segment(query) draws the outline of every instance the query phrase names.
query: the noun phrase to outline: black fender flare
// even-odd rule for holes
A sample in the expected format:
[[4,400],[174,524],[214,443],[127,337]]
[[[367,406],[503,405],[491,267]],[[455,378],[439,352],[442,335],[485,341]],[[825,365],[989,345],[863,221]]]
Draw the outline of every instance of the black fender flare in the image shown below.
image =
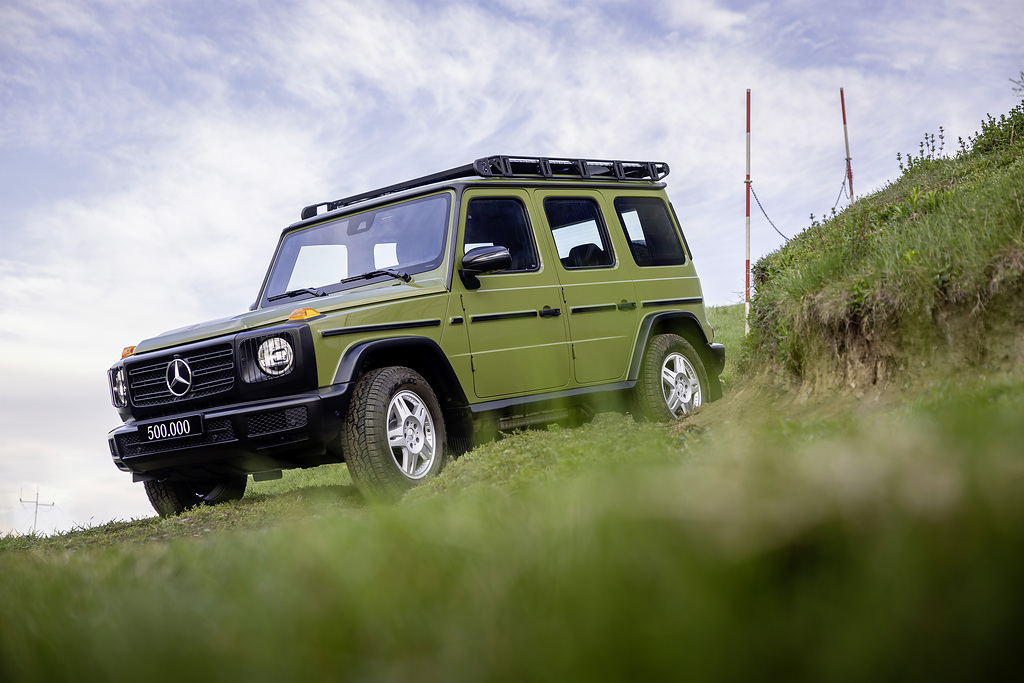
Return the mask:
[[[427,337],[417,336],[402,336],[361,342],[346,351],[339,364],[334,381],[336,385],[354,382],[367,371],[390,365],[407,366],[422,374],[437,394],[449,428],[449,439],[462,439],[463,443],[470,443],[473,433],[472,415],[468,407],[469,403],[455,372],[446,355],[437,342]],[[401,359],[395,358],[398,353],[403,354]]]
[[[403,336],[360,342],[346,351],[339,364],[334,380],[334,384],[342,384],[355,381],[367,370],[386,365],[401,365],[411,367],[416,370],[445,394],[447,398],[463,406],[468,405],[466,397],[446,355],[436,341],[427,337],[415,336]],[[397,352],[408,352],[408,358],[396,363],[381,363],[380,358],[393,358]]]
[[725,365],[725,347],[721,344],[708,342],[706,335],[696,315],[688,311],[667,311],[650,315],[643,319],[639,328],[627,377],[629,381],[635,382],[639,377],[639,370],[650,338],[656,331],[669,330],[674,332],[683,328],[686,332],[681,335],[688,339],[701,357],[709,376],[711,387],[711,401],[721,397],[722,393],[719,377]]

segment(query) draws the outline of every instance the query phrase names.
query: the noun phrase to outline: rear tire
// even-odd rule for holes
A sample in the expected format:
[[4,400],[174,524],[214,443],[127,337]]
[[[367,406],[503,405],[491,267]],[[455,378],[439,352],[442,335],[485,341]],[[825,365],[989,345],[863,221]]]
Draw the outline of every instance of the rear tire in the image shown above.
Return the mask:
[[420,482],[441,472],[447,458],[445,426],[438,399],[425,379],[411,368],[394,366],[374,370],[361,377],[355,385],[344,428],[344,454],[353,481],[368,500],[394,501]]
[[701,405],[708,395],[709,383],[706,371],[698,353],[688,341],[676,334],[662,334],[653,338],[649,344],[641,366],[639,380],[634,395],[634,415],[656,421],[669,421],[690,413]]
[[179,515],[187,510],[200,505],[213,505],[242,498],[247,485],[248,477],[243,476],[214,482],[170,480],[159,481],[155,480],[145,481],[144,485],[148,498],[159,516],[164,517]]

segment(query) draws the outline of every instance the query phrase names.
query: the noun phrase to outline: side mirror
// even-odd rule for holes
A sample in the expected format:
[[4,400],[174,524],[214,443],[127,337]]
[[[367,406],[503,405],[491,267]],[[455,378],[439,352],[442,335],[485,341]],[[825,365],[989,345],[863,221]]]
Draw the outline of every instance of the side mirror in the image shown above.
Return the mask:
[[459,271],[460,278],[467,289],[477,289],[481,286],[477,275],[502,271],[510,268],[512,263],[510,252],[505,246],[483,246],[472,249],[463,256],[462,267]]

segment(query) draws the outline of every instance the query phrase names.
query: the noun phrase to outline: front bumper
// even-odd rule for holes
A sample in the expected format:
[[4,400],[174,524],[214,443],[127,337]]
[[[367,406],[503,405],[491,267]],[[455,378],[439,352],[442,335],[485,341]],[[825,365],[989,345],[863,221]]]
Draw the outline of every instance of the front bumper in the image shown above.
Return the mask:
[[[343,461],[339,438],[348,404],[350,384],[340,384],[315,392],[191,411],[140,421],[130,420],[107,435],[113,463],[122,471],[134,473],[136,480],[170,477],[199,478],[214,476],[230,476]],[[201,434],[158,441],[146,441],[146,426],[180,417],[202,415],[203,429]]]

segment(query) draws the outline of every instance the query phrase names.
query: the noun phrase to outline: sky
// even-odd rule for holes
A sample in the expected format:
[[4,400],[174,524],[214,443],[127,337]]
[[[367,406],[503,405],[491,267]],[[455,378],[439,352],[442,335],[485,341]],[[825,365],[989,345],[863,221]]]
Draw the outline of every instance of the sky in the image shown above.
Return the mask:
[[[751,89],[751,177],[754,190],[777,229],[789,237],[849,198],[841,193],[846,164],[840,94],[844,90],[856,197],[879,190],[900,175],[895,153],[917,152],[924,135],[944,133],[947,154],[978,130],[985,114],[1004,114],[1020,101],[1010,80],[1024,71],[1024,15],[1017,0],[907,0],[742,2],[706,0],[268,1],[0,0],[0,463],[0,533],[32,531],[38,498],[38,532],[47,533],[154,515],[142,487],[112,465],[105,436],[120,421],[110,403],[105,373],[124,347],[172,328],[243,312],[254,299],[282,228],[297,220],[302,206],[380,187],[496,154],[667,161],[672,170],[667,182],[710,305],[742,302],[744,276],[745,90]],[[753,205],[750,249],[754,260],[785,242]]]

